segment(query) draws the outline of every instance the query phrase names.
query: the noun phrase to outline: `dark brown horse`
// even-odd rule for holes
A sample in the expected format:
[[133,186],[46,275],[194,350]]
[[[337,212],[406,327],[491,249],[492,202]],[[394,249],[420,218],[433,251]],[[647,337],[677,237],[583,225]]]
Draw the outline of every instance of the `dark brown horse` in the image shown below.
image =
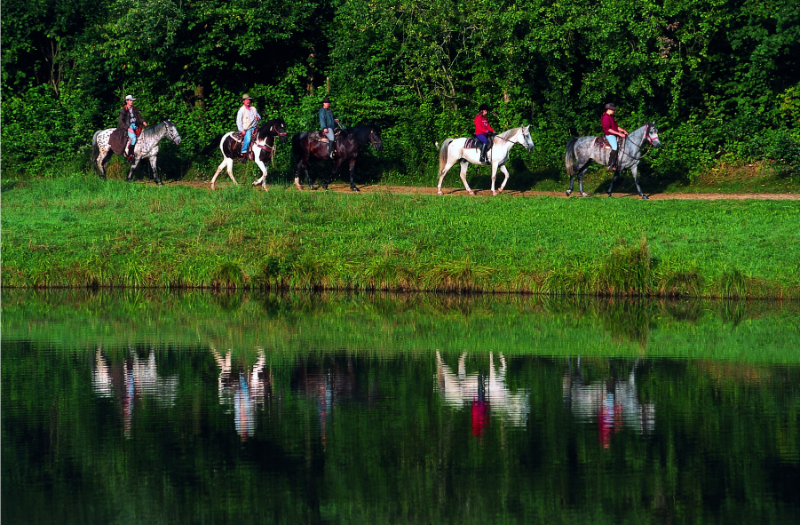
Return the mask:
[[[254,131],[251,143],[252,156],[262,173],[262,177],[253,182],[253,186],[261,185],[266,190],[267,165],[274,156],[276,140],[279,136],[284,143],[287,139],[286,125],[282,117],[273,120],[262,122],[258,128]],[[241,158],[242,141],[234,131],[213,139],[212,146],[218,142],[223,155],[223,160],[212,177],[211,188],[215,188],[215,181],[223,168],[227,168],[227,172],[234,184],[238,184],[233,175],[232,168],[234,159]]]
[[[329,177],[322,182],[323,190],[327,188],[341,165],[348,164],[350,173],[350,187],[352,191],[359,191],[353,181],[354,168],[360,147],[365,144],[371,144],[376,151],[380,151],[382,147],[382,141],[380,135],[380,128],[374,124],[369,125],[363,125],[341,131],[336,138],[335,144],[333,169]],[[313,136],[319,136],[319,132],[304,132],[293,135],[292,146],[293,155],[297,159],[295,185],[297,189],[301,189],[300,180],[301,169],[305,172],[307,181],[310,189],[314,189],[313,182],[309,174],[308,167],[310,160],[314,159],[323,161],[330,160],[328,153],[328,143],[317,140]]]

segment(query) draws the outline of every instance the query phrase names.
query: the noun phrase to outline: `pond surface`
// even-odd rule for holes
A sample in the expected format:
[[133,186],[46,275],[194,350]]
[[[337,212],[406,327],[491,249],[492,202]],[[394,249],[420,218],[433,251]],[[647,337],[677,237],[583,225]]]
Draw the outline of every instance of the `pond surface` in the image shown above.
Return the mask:
[[48,292],[4,291],[2,318],[2,523],[105,523],[788,523],[800,521],[800,354],[797,304],[609,301],[498,297],[280,295]]

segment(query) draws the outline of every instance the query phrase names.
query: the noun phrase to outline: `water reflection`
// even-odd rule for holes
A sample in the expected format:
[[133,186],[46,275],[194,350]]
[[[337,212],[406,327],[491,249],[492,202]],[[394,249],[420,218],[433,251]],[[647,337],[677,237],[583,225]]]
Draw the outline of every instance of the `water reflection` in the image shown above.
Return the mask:
[[211,351],[219,368],[218,389],[219,401],[226,409],[227,414],[233,412],[236,431],[243,440],[254,435],[257,423],[257,407],[264,407],[266,395],[272,392],[273,379],[271,372],[265,372],[266,359],[263,348],[257,350],[257,360],[250,370],[240,370],[234,373],[232,369],[230,350],[226,353],[224,359],[217,349],[212,347]]
[[92,386],[95,393],[100,397],[114,399],[121,412],[125,436],[130,438],[132,429],[132,421],[134,410],[137,400],[146,397],[154,399],[160,407],[172,407],[175,403],[178,390],[178,377],[174,375],[163,377],[158,373],[155,351],[151,348],[146,359],[141,359],[134,350],[129,348],[125,359],[113,367],[110,363],[102,348],[98,348],[95,354],[94,368],[92,372]]
[[499,353],[500,369],[495,368],[493,351],[489,353],[488,373],[481,372],[466,373],[466,352],[459,355],[456,374],[444,361],[438,349],[436,353],[437,371],[437,389],[444,403],[454,408],[470,407],[472,415],[472,436],[481,436],[489,422],[490,414],[495,414],[515,426],[525,426],[530,409],[528,399],[529,393],[525,388],[513,394],[505,384],[507,366],[504,355]]
[[641,434],[648,435],[653,431],[655,424],[655,403],[641,403],[636,385],[636,377],[639,360],[635,361],[627,377],[619,379],[611,375],[595,381],[587,381],[582,374],[581,360],[578,356],[576,369],[572,369],[572,360],[569,360],[569,368],[563,378],[563,396],[564,404],[575,416],[580,421],[597,424],[599,442],[605,448],[610,448],[611,436],[621,430],[624,425]]

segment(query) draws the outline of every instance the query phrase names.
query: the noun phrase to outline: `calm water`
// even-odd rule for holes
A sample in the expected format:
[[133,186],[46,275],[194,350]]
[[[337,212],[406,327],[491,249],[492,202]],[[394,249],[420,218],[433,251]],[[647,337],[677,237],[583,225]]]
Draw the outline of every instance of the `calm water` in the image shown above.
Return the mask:
[[2,522],[9,523],[786,523],[800,522],[800,364],[797,305],[562,301],[532,299],[341,296],[221,296],[210,294],[165,295],[52,293],[3,293],[2,369]]

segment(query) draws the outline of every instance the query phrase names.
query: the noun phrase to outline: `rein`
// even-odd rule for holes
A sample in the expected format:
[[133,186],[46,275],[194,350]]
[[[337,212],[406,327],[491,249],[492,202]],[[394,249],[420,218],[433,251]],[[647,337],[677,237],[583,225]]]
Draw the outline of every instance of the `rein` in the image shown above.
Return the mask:
[[[636,146],[637,152],[641,152],[641,148],[645,141],[647,141],[651,147],[645,153],[641,154],[637,157],[629,154],[625,151],[624,147],[620,148],[620,157],[624,154],[628,157],[636,161],[640,160],[650,153],[652,149],[652,145],[653,139],[650,137],[648,132],[649,128],[649,122],[644,127],[644,137],[640,143]],[[656,135],[655,139],[658,139],[658,136]],[[625,138],[627,144],[627,135]],[[623,160],[620,158],[619,161]]]

